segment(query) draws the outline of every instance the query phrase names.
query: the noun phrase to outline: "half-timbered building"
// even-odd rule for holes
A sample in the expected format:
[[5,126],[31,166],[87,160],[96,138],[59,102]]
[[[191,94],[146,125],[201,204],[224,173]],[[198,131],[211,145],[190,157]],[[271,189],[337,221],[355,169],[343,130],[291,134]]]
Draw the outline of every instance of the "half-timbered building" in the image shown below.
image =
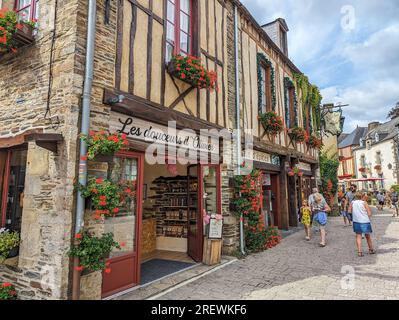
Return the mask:
[[[9,1],[16,9],[29,11],[29,19],[38,19],[38,30],[17,53],[8,52],[0,57],[0,92],[7,96],[0,110],[0,191],[2,226],[14,228],[21,232],[20,256],[0,267],[0,279],[13,279],[23,298],[46,299],[65,299],[71,297],[74,268],[67,255],[74,238],[76,199],[74,185],[86,166],[89,177],[102,177],[116,182],[127,181],[135,188],[135,197],[128,208],[105,220],[93,220],[90,203],[86,203],[85,226],[99,234],[111,232],[122,247],[112,252],[107,264],[113,272],[96,272],[80,276],[80,298],[95,299],[109,297],[154,280],[152,270],[180,270],[202,262],[219,261],[221,253],[230,255],[239,248],[240,228],[232,206],[234,169],[227,159],[223,138],[233,138],[239,117],[241,132],[252,132],[254,152],[242,157],[264,173],[262,209],[267,223],[283,229],[298,225],[297,212],[300,202],[316,184],[315,177],[319,152],[303,143],[297,143],[289,137],[288,129],[302,126],[308,131],[317,131],[312,109],[302,102],[302,94],[294,78],[300,71],[288,58],[287,25],[282,18],[261,27],[238,0],[102,0],[96,2],[94,60],[90,101],[90,132],[105,130],[125,134],[129,143],[125,150],[118,153],[110,160],[87,161],[79,151],[80,122],[85,115],[81,110],[82,89],[84,84],[88,4],[87,0],[71,0],[66,7],[51,1]],[[187,80],[175,58],[182,59],[217,78],[214,91]],[[268,135],[260,123],[259,115],[272,111],[283,118],[285,130],[277,135]],[[204,223],[204,214],[216,220],[223,216],[223,226],[218,236],[217,221],[212,229]],[[304,175],[289,176],[294,167]],[[204,140],[203,130],[210,131]]]

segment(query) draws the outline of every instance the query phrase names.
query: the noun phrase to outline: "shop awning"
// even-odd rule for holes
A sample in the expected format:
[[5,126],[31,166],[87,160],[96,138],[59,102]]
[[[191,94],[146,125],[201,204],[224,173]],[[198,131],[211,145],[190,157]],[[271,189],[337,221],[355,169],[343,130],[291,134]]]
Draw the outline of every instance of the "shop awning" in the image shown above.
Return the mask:
[[343,182],[368,182],[379,181],[383,181],[387,179],[383,178],[363,178],[361,179],[351,179],[343,180]]
[[54,133],[44,133],[42,129],[31,129],[19,134],[9,137],[0,138],[0,149],[5,148],[9,148],[24,144],[28,142],[35,142],[39,146],[43,148],[56,153],[57,151],[57,143],[64,140],[62,134]]

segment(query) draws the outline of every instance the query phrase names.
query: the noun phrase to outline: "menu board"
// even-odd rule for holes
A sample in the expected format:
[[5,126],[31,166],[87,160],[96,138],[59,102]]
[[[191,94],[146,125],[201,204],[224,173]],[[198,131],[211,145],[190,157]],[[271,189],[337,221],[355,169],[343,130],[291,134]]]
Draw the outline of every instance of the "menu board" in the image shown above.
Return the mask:
[[218,220],[215,218],[211,218],[210,221],[209,227],[209,231],[208,238],[211,239],[222,239],[223,220]]

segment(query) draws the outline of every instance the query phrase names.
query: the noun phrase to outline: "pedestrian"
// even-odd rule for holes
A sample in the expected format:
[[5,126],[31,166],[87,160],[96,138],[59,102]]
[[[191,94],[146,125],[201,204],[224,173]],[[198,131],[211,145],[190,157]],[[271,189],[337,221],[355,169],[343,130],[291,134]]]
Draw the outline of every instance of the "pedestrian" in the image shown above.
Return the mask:
[[368,246],[370,254],[375,254],[376,252],[373,247],[372,238],[371,240],[372,229],[370,217],[372,216],[371,209],[367,203],[363,200],[363,194],[359,192],[355,196],[355,200],[351,204],[349,209],[352,214],[353,218],[353,228],[356,235],[356,241],[358,252],[358,257],[363,257],[362,242],[362,235],[364,234],[367,241]]
[[320,228],[321,241],[319,244],[320,247],[325,247],[326,245],[326,230],[325,228],[327,224],[327,212],[331,212],[331,209],[324,198],[320,193],[315,193],[313,199],[314,197],[314,201],[311,208],[312,208],[312,212],[314,212],[314,220],[319,224]]
[[301,216],[301,221],[304,226],[306,238],[304,238],[308,241],[310,241],[311,237],[311,219],[312,213],[311,209],[308,204],[308,200],[303,200],[302,207],[300,208]]
[[383,211],[384,206],[385,202],[385,197],[382,191],[379,191],[378,195],[377,193],[378,209],[379,211]]
[[344,199],[344,209],[342,213],[341,213],[343,217],[344,221],[344,226],[352,226],[352,217],[350,212],[349,211],[349,207],[352,201],[354,200],[357,189],[357,186],[353,184],[352,184],[348,192],[346,192]]
[[[312,193],[308,198],[308,205],[309,205],[311,209],[315,203],[315,201],[314,196],[319,193],[319,192],[318,188],[314,188],[312,189]],[[312,228],[314,225],[314,214],[315,214],[312,209],[311,214],[311,222],[310,227]],[[318,231],[317,227],[315,230],[316,232]],[[318,226],[314,226],[316,227]]]
[[391,203],[394,209],[394,212],[393,217],[399,217],[399,210],[398,206],[399,196],[398,192],[393,188],[391,188],[390,197]]

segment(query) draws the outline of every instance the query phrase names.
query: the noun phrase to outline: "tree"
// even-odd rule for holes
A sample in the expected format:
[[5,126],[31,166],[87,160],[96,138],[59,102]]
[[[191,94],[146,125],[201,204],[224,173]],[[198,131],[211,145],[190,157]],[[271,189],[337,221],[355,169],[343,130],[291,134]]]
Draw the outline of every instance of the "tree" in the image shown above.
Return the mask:
[[388,118],[390,118],[392,120],[398,117],[399,117],[399,100],[396,104],[396,106],[392,108],[388,114]]
[[329,202],[330,206],[332,206],[335,198],[335,196],[338,190],[338,173],[337,173],[339,165],[339,161],[336,159],[332,159],[328,158],[324,153],[320,157],[320,171],[322,182],[322,186],[321,190],[327,201]]

